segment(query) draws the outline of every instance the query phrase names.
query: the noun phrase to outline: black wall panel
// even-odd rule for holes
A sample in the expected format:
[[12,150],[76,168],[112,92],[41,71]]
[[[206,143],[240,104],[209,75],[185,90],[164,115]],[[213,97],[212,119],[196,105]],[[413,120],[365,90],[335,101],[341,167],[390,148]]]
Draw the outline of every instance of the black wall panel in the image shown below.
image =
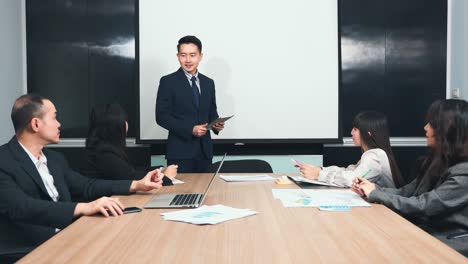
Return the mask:
[[391,135],[395,137],[417,137],[424,136],[423,130],[425,113],[430,103],[436,99],[445,98],[446,94],[446,54],[447,0],[442,0],[341,0],[342,92],[344,135],[349,135],[353,118],[358,112],[366,110],[378,110],[383,112],[389,117],[391,128]]
[[355,115],[363,110],[370,109],[374,109],[380,105],[376,100],[378,100],[383,97],[385,88],[384,84],[385,76],[385,17],[382,15],[385,10],[384,0],[356,0],[351,1],[341,1],[341,44],[342,80],[341,97],[343,116],[342,124],[344,137],[349,137],[352,126],[352,121]]
[[89,67],[88,72],[89,80],[90,106],[111,102],[118,102],[123,105],[127,112],[129,117],[129,136],[135,136],[136,113],[136,109],[135,105],[137,100],[135,86],[136,79],[135,64],[135,0],[88,0],[88,14],[87,18],[89,38],[88,44],[89,50]]
[[81,0],[62,1],[58,0],[47,0],[43,1],[27,1],[26,17],[27,21],[27,57],[28,91],[36,93],[51,98],[57,107],[59,120],[62,124],[62,136],[67,137],[76,137],[84,133],[88,123],[87,110],[89,106],[88,69],[87,29],[85,23],[87,6],[85,1]]
[[446,97],[446,51],[447,19],[447,0],[413,0],[409,1],[401,0],[386,1],[386,11],[387,22],[386,51],[385,96],[382,101],[383,109],[389,116],[393,129],[393,136],[424,136],[423,128],[426,110],[434,100]]
[[135,109],[136,95],[134,87],[135,81],[135,0],[46,0],[40,1],[26,0],[27,22],[27,53],[28,91],[52,98],[59,112],[59,120],[62,124],[61,133],[63,138],[78,137],[86,137],[89,112],[94,105],[105,103],[118,102],[123,105],[129,115],[129,136],[135,136]]

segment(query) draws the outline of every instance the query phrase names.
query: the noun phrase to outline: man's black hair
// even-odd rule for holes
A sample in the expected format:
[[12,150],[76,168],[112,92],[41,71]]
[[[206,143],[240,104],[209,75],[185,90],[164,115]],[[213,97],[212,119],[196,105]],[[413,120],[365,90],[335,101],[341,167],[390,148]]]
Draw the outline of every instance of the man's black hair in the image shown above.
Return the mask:
[[185,36],[178,40],[177,50],[179,53],[180,45],[185,44],[193,44],[197,46],[199,50],[200,54],[202,51],[202,44],[200,40],[195,36],[188,35],[190,36]]

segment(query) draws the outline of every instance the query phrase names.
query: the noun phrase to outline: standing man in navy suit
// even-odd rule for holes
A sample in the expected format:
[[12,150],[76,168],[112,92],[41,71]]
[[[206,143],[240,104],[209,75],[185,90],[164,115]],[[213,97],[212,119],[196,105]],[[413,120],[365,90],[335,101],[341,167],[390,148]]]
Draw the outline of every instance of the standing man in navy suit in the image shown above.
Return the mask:
[[181,67],[175,72],[161,78],[156,101],[156,123],[169,131],[166,147],[166,158],[168,164],[177,164],[179,173],[189,173],[206,172],[208,167],[212,163],[213,151],[210,129],[217,135],[224,127],[224,122],[220,122],[209,128],[208,123],[218,118],[216,102],[214,81],[198,71],[198,66],[203,57],[201,40],[194,36],[185,36],[180,39],[177,46],[177,57]]

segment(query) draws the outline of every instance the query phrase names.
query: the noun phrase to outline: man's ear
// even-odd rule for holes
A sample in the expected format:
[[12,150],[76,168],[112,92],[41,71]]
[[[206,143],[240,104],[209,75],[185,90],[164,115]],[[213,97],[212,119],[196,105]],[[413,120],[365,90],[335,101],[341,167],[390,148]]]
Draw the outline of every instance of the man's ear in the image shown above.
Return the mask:
[[37,132],[38,132],[39,128],[39,119],[35,117],[36,118],[32,118],[30,122],[30,126],[32,131]]

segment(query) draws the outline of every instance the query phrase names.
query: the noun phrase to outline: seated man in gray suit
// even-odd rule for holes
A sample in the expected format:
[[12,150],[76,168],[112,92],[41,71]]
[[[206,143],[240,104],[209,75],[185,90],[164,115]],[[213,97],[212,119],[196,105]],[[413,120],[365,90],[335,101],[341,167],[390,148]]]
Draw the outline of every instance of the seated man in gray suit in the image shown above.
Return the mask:
[[[7,144],[0,146],[0,254],[4,261],[14,261],[46,240],[81,216],[86,216],[100,213],[107,217],[111,215],[118,216],[123,214],[124,205],[116,198],[105,196],[128,194],[138,191],[148,191],[161,188],[162,184],[162,175],[156,170],[151,171],[142,179],[138,181],[125,180],[117,181],[98,180],[85,177],[70,169],[64,157],[60,154],[44,147],[45,145],[58,143],[60,134],[60,124],[57,119],[55,106],[50,100],[36,95],[26,94],[17,99],[12,109],[11,116],[16,134]],[[73,196],[85,198],[88,202],[75,202],[71,200]]]

